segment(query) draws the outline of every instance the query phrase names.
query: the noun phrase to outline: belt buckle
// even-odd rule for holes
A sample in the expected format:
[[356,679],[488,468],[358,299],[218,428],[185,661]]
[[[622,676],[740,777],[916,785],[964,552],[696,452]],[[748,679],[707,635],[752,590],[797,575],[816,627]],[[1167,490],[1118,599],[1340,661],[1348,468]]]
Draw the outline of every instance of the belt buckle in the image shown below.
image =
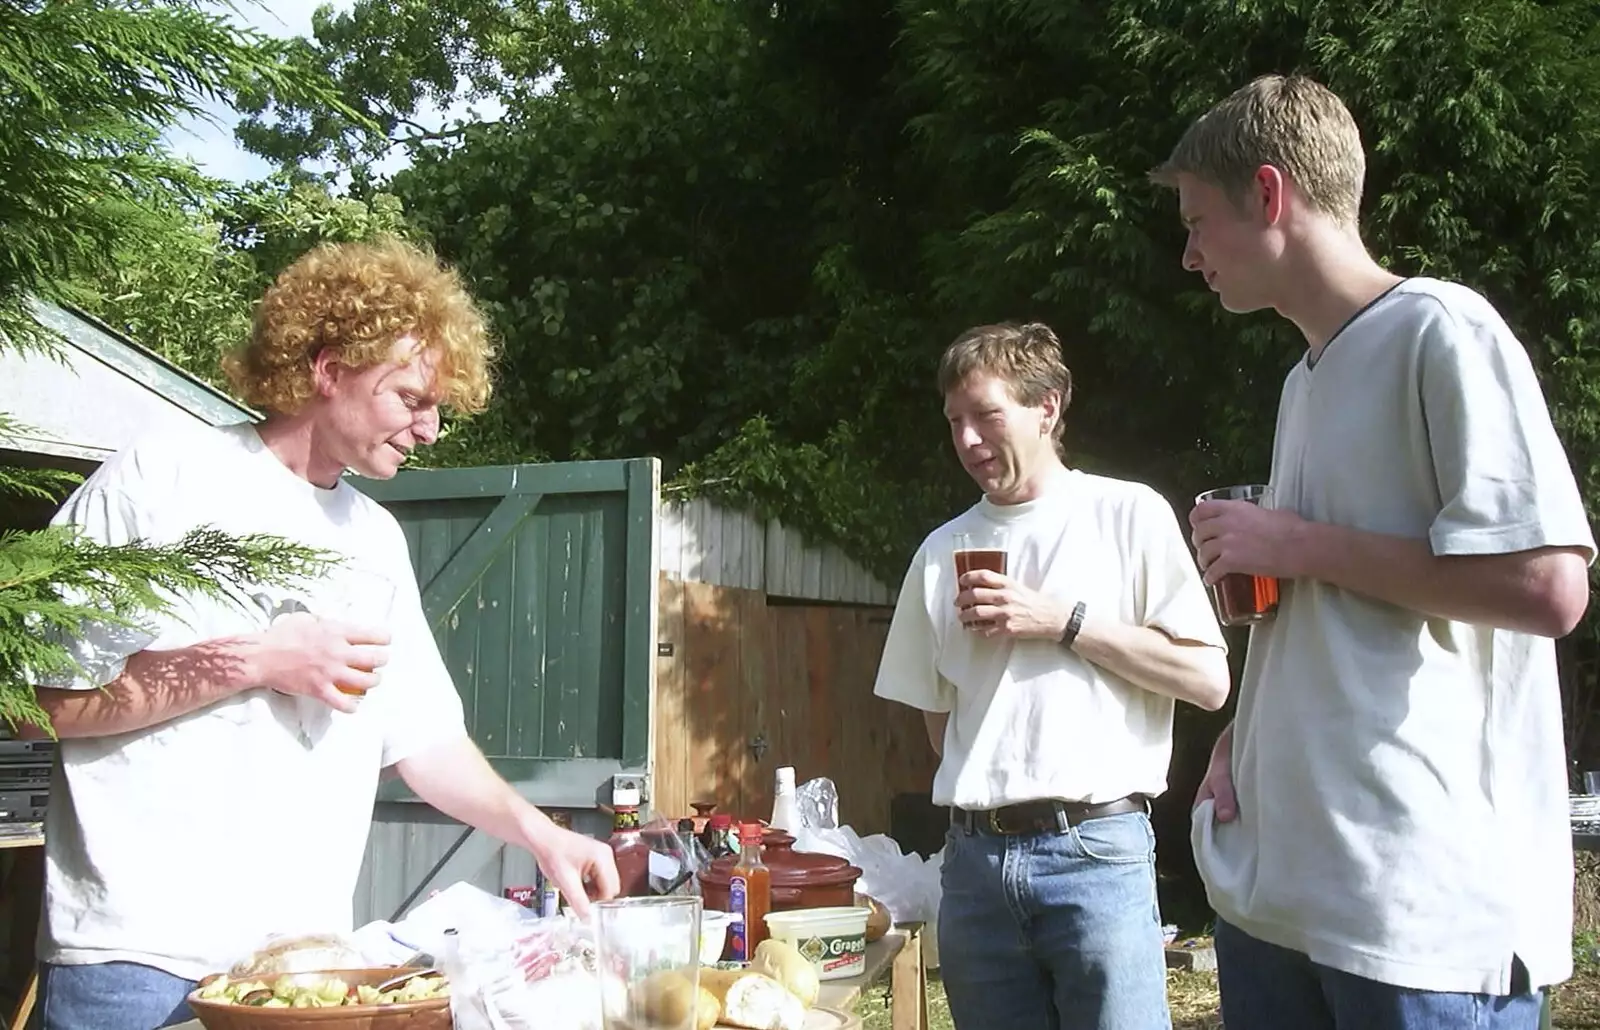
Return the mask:
[[999,809],[990,809],[985,812],[985,816],[990,832],[996,835],[1006,835],[1008,831],[1002,827],[999,818]]

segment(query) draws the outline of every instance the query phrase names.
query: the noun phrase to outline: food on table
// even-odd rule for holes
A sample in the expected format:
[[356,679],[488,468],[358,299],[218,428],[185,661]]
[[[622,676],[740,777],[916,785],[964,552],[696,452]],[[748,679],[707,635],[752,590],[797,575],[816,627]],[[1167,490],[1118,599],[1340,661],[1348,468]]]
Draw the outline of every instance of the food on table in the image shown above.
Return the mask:
[[689,1024],[692,1015],[694,1030],[708,1030],[716,1024],[721,1014],[721,1006],[716,996],[703,987],[695,987],[686,976],[674,970],[665,970],[652,975],[635,986],[635,1004],[650,1024],[668,1027],[681,1027]]
[[891,917],[886,907],[880,902],[869,895],[857,893],[855,899],[857,906],[870,908],[871,913],[868,918],[865,940],[869,943],[877,941],[886,935],[891,926]]
[[380,992],[374,987],[365,985],[352,986],[336,976],[315,976],[297,974],[266,978],[235,978],[221,974],[202,982],[198,995],[199,1000],[228,1004],[274,1008],[316,1008],[361,1005],[367,1006],[421,1001],[447,997],[449,993],[448,983],[443,975],[424,975],[413,977],[391,989]]
[[714,996],[721,1005],[722,1024],[756,1030],[802,1030],[806,1017],[806,1006],[784,985],[766,974],[745,970],[726,970],[707,968],[700,971],[701,986]]
[[808,1008],[816,1004],[820,990],[820,982],[815,966],[787,941],[769,939],[761,942],[756,951],[750,967],[752,971],[763,974],[780,983]]
[[362,954],[343,938],[332,934],[276,935],[248,958],[241,960],[228,970],[228,975],[235,980],[268,978],[287,973],[305,973],[326,970],[359,968],[367,964]]

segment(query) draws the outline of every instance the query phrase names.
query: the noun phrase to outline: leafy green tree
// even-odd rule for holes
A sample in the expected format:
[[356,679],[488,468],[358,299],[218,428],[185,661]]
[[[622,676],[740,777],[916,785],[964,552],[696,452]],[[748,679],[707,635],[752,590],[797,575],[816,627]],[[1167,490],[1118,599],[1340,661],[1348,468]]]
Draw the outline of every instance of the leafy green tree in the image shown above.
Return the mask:
[[[201,100],[249,87],[334,105],[336,98],[284,63],[276,45],[230,26],[224,18],[186,0],[79,0],[41,3],[0,0],[0,109],[6,129],[0,136],[0,345],[49,349],[55,344],[29,315],[30,296],[70,297],[74,286],[111,267],[118,253],[135,253],[167,240],[172,206],[192,196],[201,184],[193,169],[171,159],[159,146],[160,131],[181,115],[198,113]],[[171,547],[98,547],[60,528],[43,532],[0,532],[0,719],[48,725],[32,691],[33,676],[63,669],[70,661],[58,638],[88,617],[126,622],[167,607],[172,590],[226,595],[233,581],[288,582],[319,571],[324,558],[300,547],[262,538],[235,540],[204,530]],[[59,473],[7,468],[0,472],[0,490],[27,496],[56,495],[65,484]],[[19,432],[15,422],[0,416],[0,443]]]
[[[1319,0],[1117,0],[1039,4],[1004,0],[822,0],[812,3],[477,0],[359,0],[349,14],[325,17],[307,53],[338,79],[351,106],[385,122],[373,135],[307,107],[277,106],[254,127],[278,157],[378,154],[404,138],[421,101],[466,93],[495,98],[499,121],[455,126],[438,138],[410,132],[413,166],[389,184],[419,227],[470,274],[508,343],[503,385],[492,413],[454,438],[450,459],[662,455],[679,484],[741,500],[842,546],[893,582],[920,534],[970,500],[972,489],[950,459],[930,378],[938,350],[966,324],[1040,318],[1059,329],[1079,385],[1066,437],[1073,463],[1154,482],[1183,510],[1201,487],[1263,474],[1279,388],[1302,343],[1272,314],[1231,317],[1179,263],[1182,238],[1172,198],[1145,178],[1197,114],[1257,73],[1302,71],[1344,95],[1362,127],[1370,155],[1364,218],[1369,246],[1399,272],[1454,277],[1487,293],[1528,346],[1587,498],[1600,486],[1600,430],[1594,340],[1600,305],[1600,248],[1589,225],[1600,153],[1600,25],[1588,0],[1397,0],[1368,5]],[[1574,712],[1594,708],[1597,634],[1592,620],[1562,646]],[[369,55],[399,51],[406,64],[384,66]]]
[[107,264],[72,285],[83,306],[111,325],[221,389],[228,388],[219,366],[221,357],[247,340],[254,302],[288,264],[319,243],[369,239],[386,234],[405,237],[413,233],[394,195],[378,192],[362,198],[335,195],[324,181],[280,175],[243,185],[213,184],[210,194],[185,204],[166,197],[155,247],[144,241],[118,246]]

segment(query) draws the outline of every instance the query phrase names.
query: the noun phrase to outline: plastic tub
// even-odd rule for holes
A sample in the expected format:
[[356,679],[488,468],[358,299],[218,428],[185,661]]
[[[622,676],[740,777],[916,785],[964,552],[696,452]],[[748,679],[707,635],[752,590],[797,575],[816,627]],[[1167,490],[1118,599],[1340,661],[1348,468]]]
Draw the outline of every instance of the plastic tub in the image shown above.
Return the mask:
[[769,913],[766,918],[770,936],[789,943],[811,962],[821,980],[843,979],[861,975],[865,972],[866,926],[871,910],[865,907],[831,907],[811,909],[801,909]]
[[727,931],[732,921],[732,914],[711,909],[704,909],[701,914],[699,952],[700,961],[702,966],[713,966],[720,960],[725,948]]

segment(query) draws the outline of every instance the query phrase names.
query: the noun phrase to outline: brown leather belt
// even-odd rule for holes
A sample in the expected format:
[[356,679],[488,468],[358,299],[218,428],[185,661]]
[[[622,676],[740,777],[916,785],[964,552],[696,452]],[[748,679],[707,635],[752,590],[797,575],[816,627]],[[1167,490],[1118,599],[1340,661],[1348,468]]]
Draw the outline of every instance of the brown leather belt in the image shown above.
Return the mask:
[[1088,820],[1135,812],[1149,812],[1146,795],[1133,794],[1117,800],[1101,803],[1067,802],[1050,799],[1020,803],[989,810],[951,809],[951,824],[970,833],[984,833],[996,835],[1021,835],[1046,832],[1059,833]]

